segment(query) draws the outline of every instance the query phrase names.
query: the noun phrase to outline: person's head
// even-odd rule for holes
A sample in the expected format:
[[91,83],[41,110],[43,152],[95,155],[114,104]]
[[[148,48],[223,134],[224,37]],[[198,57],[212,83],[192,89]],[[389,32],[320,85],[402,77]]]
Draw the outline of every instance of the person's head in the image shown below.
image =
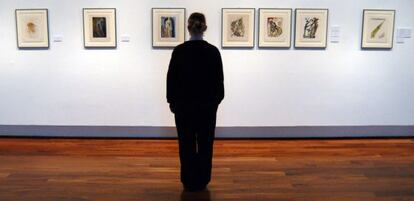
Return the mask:
[[205,18],[204,14],[195,12],[191,14],[188,20],[188,30],[191,36],[197,36],[201,35],[202,36],[207,29],[206,19]]

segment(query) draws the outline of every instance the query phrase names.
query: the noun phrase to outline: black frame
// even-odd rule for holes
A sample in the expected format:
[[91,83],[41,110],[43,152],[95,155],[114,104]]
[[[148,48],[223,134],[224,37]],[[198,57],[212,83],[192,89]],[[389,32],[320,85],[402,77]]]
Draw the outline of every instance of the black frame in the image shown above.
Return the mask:
[[[325,49],[327,48],[328,38],[329,20],[329,9],[325,8],[296,8],[295,11],[295,20],[294,41],[294,48],[299,49]],[[318,47],[307,47],[297,46],[296,41],[296,35],[297,29],[296,31],[297,24],[297,20],[298,20],[297,16],[297,12],[301,10],[320,10],[327,11],[326,26],[326,38],[324,46]]]
[[160,48],[170,49],[175,47],[173,46],[155,46],[154,43],[154,10],[160,9],[167,10],[184,10],[184,28],[183,32],[184,36],[184,42],[185,42],[187,37],[186,36],[186,23],[187,13],[186,8],[181,8],[183,7],[177,8],[168,8],[156,7],[151,9],[151,34],[152,44],[152,48]]
[[292,28],[293,22],[292,24],[293,14],[293,9],[291,8],[259,8],[259,10],[258,15],[259,13],[258,22],[258,35],[257,39],[258,47],[261,48],[267,48],[284,49],[290,49],[292,45],[292,33],[291,34],[290,32],[289,39],[289,46],[285,47],[280,47],[276,46],[272,47],[266,46],[260,46],[260,40],[261,32],[260,34],[261,18],[261,10],[290,10],[291,14],[290,19],[290,26],[289,28],[291,32],[292,32]]
[[[394,44],[394,40],[395,24],[395,20],[396,10],[390,9],[363,9],[363,15],[361,35],[361,49],[392,49]],[[365,11],[389,11],[393,12],[394,16],[393,17],[393,22],[391,42],[391,47],[365,47],[363,46],[364,36],[365,17]]]
[[[48,9],[44,8],[38,8],[34,9],[15,9],[15,19],[16,31],[16,35],[17,47],[20,49],[49,49],[50,47],[50,42],[49,25],[49,14]],[[17,19],[18,11],[46,11],[46,15],[47,31],[47,36],[48,42],[47,47],[20,47],[19,44],[19,36],[18,21]]]
[[[117,19],[116,8],[84,8],[82,9],[82,13],[83,19],[82,17],[83,23],[83,38],[84,48],[89,49],[95,49],[106,48],[117,48],[118,41],[117,40]],[[110,9],[114,10],[114,14],[115,30],[115,46],[86,46],[85,29],[85,10],[101,10],[103,9]]]
[[[222,8],[221,23],[221,46],[223,49],[240,48],[253,48],[255,47],[256,33],[256,8]],[[224,28],[224,10],[253,10],[253,23],[254,21],[253,28],[253,42],[252,46],[224,46],[223,41],[224,43],[224,34],[223,36]]]

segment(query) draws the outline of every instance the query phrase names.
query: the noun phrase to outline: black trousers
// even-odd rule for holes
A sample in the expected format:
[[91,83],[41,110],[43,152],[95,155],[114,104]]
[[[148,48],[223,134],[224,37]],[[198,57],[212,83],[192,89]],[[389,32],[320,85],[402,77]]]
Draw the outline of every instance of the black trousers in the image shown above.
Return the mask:
[[175,120],[177,129],[179,145],[179,152],[181,167],[181,172],[180,179],[184,186],[189,187],[197,187],[207,185],[211,179],[212,161],[216,122],[216,116],[218,104],[214,103],[188,103],[184,104],[177,104],[175,112]]

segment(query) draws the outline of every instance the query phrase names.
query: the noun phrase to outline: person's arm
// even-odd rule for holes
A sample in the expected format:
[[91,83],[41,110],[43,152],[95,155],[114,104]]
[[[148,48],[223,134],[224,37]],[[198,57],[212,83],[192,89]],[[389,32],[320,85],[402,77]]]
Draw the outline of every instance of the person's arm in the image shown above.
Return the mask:
[[175,112],[175,107],[177,88],[177,75],[176,71],[177,67],[177,54],[175,49],[172,54],[171,59],[169,65],[167,76],[167,101],[170,105],[170,109],[174,114]]
[[217,76],[218,80],[217,91],[217,102],[219,105],[224,98],[224,80],[223,65],[221,55],[219,51],[217,49],[217,65],[218,69],[217,71],[218,75]]

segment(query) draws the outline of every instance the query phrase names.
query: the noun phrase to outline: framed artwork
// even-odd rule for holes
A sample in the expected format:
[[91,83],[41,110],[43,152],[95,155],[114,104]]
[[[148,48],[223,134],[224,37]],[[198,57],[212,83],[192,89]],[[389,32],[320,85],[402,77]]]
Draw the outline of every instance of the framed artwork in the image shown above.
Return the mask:
[[185,40],[185,28],[186,12],[185,8],[152,8],[152,47],[174,47],[184,42]]
[[395,15],[395,10],[380,10],[364,9],[363,14],[363,20],[362,43],[362,48],[376,48],[391,49],[393,46],[394,29]]
[[83,8],[84,34],[84,48],[116,48],[117,44],[116,25],[116,8]]
[[222,48],[233,47],[239,47],[252,48],[254,47],[255,29],[255,8],[222,8]]
[[49,40],[48,17],[48,9],[16,9],[15,12],[16,18],[17,40],[17,44],[18,48],[49,48]]
[[273,48],[271,47],[280,48],[289,48],[291,45],[291,33],[292,9],[280,9],[264,8],[260,8],[259,11],[259,47],[266,47]]
[[327,38],[328,16],[328,9],[296,9],[296,13],[295,38],[295,47],[300,48],[326,48],[327,44]]

